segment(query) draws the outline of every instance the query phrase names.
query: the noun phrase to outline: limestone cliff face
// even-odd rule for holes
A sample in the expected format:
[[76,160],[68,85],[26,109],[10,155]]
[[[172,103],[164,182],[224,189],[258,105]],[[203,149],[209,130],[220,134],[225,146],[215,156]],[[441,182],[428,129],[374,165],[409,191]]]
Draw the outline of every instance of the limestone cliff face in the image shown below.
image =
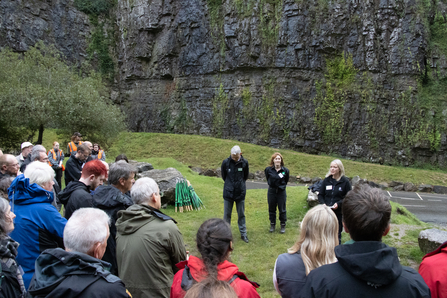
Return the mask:
[[[139,131],[188,133],[220,137],[313,153],[333,153],[351,158],[377,162],[411,164],[419,162],[445,166],[444,156],[447,146],[445,131],[447,110],[444,100],[432,100],[430,84],[446,75],[446,61],[442,46],[431,42],[434,35],[431,29],[437,14],[445,15],[444,1],[408,0],[356,0],[344,1],[310,0],[118,0],[111,16],[116,28],[114,52],[116,64],[112,98],[127,112],[131,130]],[[53,9],[41,9],[40,15],[49,15],[46,19],[32,12],[35,5],[50,5],[46,2],[35,1],[31,8],[18,8],[20,1],[1,1],[2,11],[0,33],[0,45],[9,45],[20,51],[26,50],[25,44],[33,37],[56,43],[69,58],[81,60],[88,42],[88,18],[64,1],[52,3]],[[18,25],[23,17],[30,25],[40,19],[47,24],[30,28],[51,28],[30,30]],[[61,39],[62,31],[51,29],[60,24],[71,38]],[[75,26],[54,20],[68,17]],[[12,17],[4,16],[9,11]]]

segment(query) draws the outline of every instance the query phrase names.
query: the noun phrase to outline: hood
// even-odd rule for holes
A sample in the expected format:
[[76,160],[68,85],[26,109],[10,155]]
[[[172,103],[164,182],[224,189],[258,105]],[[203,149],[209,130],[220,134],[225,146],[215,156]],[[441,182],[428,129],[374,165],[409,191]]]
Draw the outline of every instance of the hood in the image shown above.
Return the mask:
[[339,263],[342,267],[352,275],[366,282],[370,285],[376,287],[390,284],[396,280],[402,273],[402,266],[400,265],[396,249],[392,247],[389,247],[381,242],[371,241],[361,241],[346,245],[340,245],[335,248],[335,253]]
[[68,198],[69,199],[73,192],[79,189],[84,189],[88,192],[89,192],[90,187],[86,185],[82,182],[78,181],[71,181],[65,189],[58,194],[58,197],[61,203],[63,203],[65,206],[68,202]]
[[[93,276],[97,276],[97,278],[92,278],[92,282],[96,281],[100,276],[111,282],[119,279],[109,272],[110,264],[82,253],[74,252],[67,252],[59,248],[56,249],[50,249],[46,250],[37,258],[36,263],[35,272],[28,290],[33,296],[47,296],[50,292],[52,297],[57,297],[57,287],[68,275],[84,275],[89,274]],[[68,297],[66,291],[64,291],[64,298],[80,297],[85,288],[73,287]]]
[[31,184],[30,185],[29,178],[25,178],[23,174],[17,176],[13,181],[8,189],[8,196],[13,203],[19,205],[25,205],[37,203],[42,203],[46,202],[52,204],[54,197],[53,191],[48,191],[44,189],[40,186],[35,183]]
[[126,208],[134,204],[133,203],[129,196],[124,194],[114,186],[107,185],[107,186],[102,185],[98,187],[95,191],[93,195],[94,206],[101,209],[108,209],[113,208],[117,206],[125,206]]
[[156,218],[152,213],[151,207],[144,205],[136,204],[131,206],[125,210],[119,211],[118,215],[118,219],[116,223],[116,227],[118,232],[123,235],[131,234],[135,232],[143,226],[156,219]]
[[[206,271],[205,266],[202,260],[194,256],[190,256],[189,260],[187,265],[190,269],[191,274],[196,281],[199,282],[205,279],[209,275]],[[237,266],[226,260],[219,264],[218,265],[218,279],[221,280],[228,281],[239,271]]]

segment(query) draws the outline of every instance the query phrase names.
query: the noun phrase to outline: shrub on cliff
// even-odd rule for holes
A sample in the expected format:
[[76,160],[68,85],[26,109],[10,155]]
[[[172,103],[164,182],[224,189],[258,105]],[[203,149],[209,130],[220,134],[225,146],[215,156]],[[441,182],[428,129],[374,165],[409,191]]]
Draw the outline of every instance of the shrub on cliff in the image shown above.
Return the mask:
[[[0,113],[2,121],[2,131],[19,131],[15,128],[22,128],[29,132],[39,131],[38,143],[41,143],[44,129],[50,127],[57,128],[60,133],[69,135],[74,131],[81,131],[87,138],[104,143],[108,139],[116,135],[125,128],[124,116],[118,107],[113,105],[109,97],[109,93],[99,74],[93,72],[88,75],[83,75],[75,68],[69,66],[64,62],[60,53],[52,46],[47,46],[40,42],[23,54],[15,53],[9,49],[3,49],[0,53]],[[17,135],[10,135],[16,139]],[[8,135],[2,137],[8,139]],[[6,141],[2,141],[4,147]]]

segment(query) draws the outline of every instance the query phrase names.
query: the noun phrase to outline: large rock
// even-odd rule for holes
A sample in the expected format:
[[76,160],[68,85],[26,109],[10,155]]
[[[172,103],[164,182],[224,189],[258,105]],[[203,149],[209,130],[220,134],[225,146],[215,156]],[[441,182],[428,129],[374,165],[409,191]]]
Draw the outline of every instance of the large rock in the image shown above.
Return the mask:
[[363,179],[358,176],[354,176],[351,180],[351,184],[352,186],[356,186],[362,184],[368,183],[369,182],[365,179]]
[[389,184],[390,185],[388,186],[393,188],[397,186],[405,184],[402,182],[397,181],[393,181]]
[[200,175],[202,175],[212,177],[217,177],[217,174],[215,170],[211,169],[207,169],[203,171]]
[[403,191],[404,189],[404,185],[398,185],[392,188],[394,189],[392,190],[397,191]]
[[417,187],[412,183],[410,182],[408,182],[404,184],[404,191],[410,192],[414,192],[417,191]]
[[424,230],[420,232],[418,239],[419,246],[422,252],[426,254],[433,251],[443,243],[447,241],[447,231],[443,231],[438,229],[427,229],[429,230]]
[[307,203],[310,208],[311,208],[319,204],[318,198],[318,194],[309,190],[309,192],[307,198]]
[[265,176],[265,172],[263,171],[256,171],[254,175],[254,179],[259,181],[263,181],[266,180]]
[[152,164],[145,162],[139,162],[129,161],[129,163],[133,165],[137,168],[139,174],[140,173],[147,171],[153,170],[155,168],[152,165]]
[[311,183],[313,184],[323,179],[320,177],[314,177],[313,179],[312,177]]
[[433,185],[424,184],[420,184],[422,185],[419,185],[418,190],[420,192],[425,192],[429,193],[433,191]]
[[433,192],[435,193],[442,194],[447,194],[447,187],[443,186],[434,186],[433,188]]
[[144,172],[137,174],[137,178],[148,177],[154,179],[157,183],[160,189],[164,194],[161,199],[163,204],[167,203],[170,204],[175,204],[175,190],[176,184],[179,179],[185,179],[179,171],[174,168],[168,168],[163,170],[157,169],[152,170]]
[[300,182],[304,184],[308,184],[312,182],[312,179],[309,177],[302,177],[299,179],[299,183]]

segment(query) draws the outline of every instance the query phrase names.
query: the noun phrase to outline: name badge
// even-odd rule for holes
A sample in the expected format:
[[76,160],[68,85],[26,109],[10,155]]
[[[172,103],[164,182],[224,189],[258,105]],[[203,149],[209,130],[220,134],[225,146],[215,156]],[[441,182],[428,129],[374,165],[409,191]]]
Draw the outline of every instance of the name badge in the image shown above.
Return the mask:
[[280,173],[277,175],[281,178],[283,178],[285,176],[281,173]]
[[243,169],[242,168],[238,168],[238,171],[242,171]]
[[342,191],[342,187],[339,187],[339,191],[341,192]]
[[327,185],[326,188],[326,190],[332,190],[332,185]]

